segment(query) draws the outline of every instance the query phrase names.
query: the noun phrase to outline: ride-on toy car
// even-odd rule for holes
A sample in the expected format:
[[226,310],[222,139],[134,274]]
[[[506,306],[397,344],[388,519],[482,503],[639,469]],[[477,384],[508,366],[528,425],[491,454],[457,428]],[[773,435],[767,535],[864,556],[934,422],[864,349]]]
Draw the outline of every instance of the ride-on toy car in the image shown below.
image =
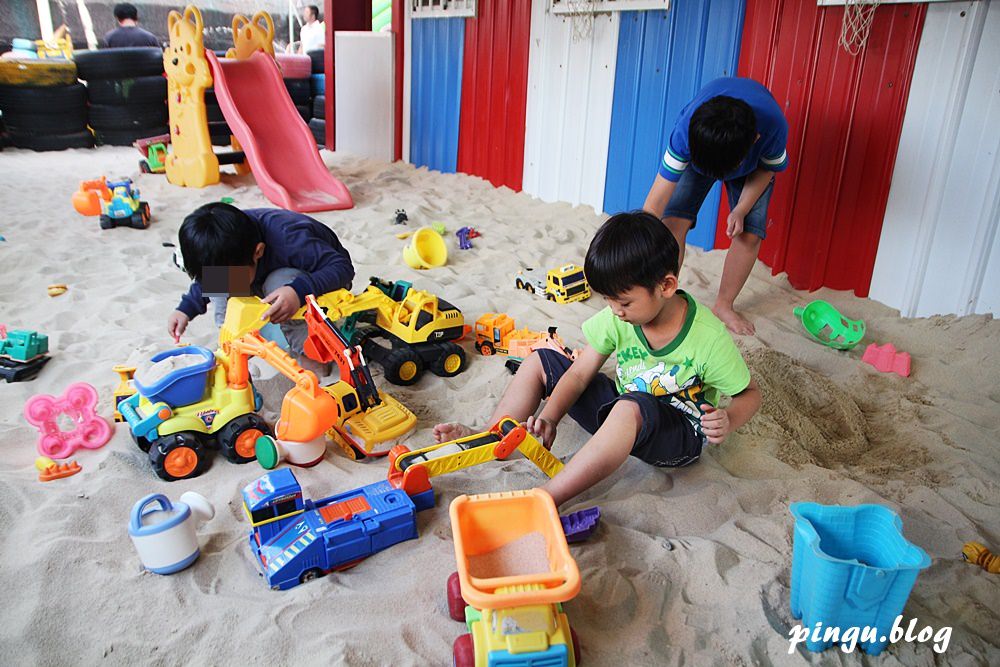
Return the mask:
[[132,183],[131,178],[120,181],[110,182],[107,185],[112,194],[110,200],[101,202],[102,211],[100,217],[100,225],[102,229],[108,229],[120,226],[129,226],[143,230],[149,226],[150,216],[150,209],[148,203],[140,200],[139,190]]

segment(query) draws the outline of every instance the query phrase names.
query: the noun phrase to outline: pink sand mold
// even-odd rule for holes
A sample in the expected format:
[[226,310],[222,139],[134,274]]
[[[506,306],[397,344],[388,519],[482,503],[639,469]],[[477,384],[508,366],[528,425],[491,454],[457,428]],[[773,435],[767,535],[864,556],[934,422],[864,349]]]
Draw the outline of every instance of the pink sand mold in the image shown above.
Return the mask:
[[[87,383],[77,382],[68,386],[62,396],[56,397],[45,394],[34,395],[25,403],[24,416],[29,423],[38,428],[40,436],[37,446],[39,454],[56,459],[64,459],[74,454],[78,448],[95,449],[107,444],[111,437],[114,427],[96,413],[98,394],[94,387]],[[72,422],[73,428],[65,431],[60,424],[60,418],[63,414]]]
[[908,377],[911,370],[911,358],[908,352],[898,352],[890,342],[880,347],[872,342],[866,349],[862,357],[862,361],[871,365],[881,372],[893,372],[903,377]]

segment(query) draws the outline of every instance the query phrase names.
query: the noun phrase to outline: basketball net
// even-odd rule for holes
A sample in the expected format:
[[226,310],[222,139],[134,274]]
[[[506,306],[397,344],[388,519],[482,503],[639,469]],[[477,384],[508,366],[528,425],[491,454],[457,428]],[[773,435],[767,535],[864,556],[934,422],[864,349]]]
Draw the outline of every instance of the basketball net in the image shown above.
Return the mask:
[[595,0],[562,0],[562,4],[569,10],[567,13],[571,22],[573,30],[572,41],[575,43],[590,38],[593,32],[594,14],[592,6]]
[[845,0],[843,23],[839,43],[851,56],[857,56],[863,49],[868,39],[871,29],[875,12],[881,0]]

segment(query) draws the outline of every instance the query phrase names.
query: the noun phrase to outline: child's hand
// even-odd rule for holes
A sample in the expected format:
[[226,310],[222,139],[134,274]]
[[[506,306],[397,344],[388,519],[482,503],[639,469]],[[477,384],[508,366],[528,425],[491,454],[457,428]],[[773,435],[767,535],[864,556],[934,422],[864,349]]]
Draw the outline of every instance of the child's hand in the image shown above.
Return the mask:
[[727,236],[731,239],[743,232],[744,226],[744,219],[745,215],[739,210],[735,210],[729,213],[727,220]]
[[722,443],[727,435],[732,431],[729,415],[725,409],[718,408],[707,408],[700,418],[703,432],[710,443],[715,444]]
[[262,320],[267,319],[276,324],[289,320],[301,306],[298,295],[294,289],[290,286],[286,285],[275,290],[263,298],[262,301],[272,306],[261,316]]
[[174,310],[168,318],[167,329],[168,333],[175,341],[179,343],[180,337],[184,332],[190,320],[188,316],[180,311]]
[[540,438],[545,449],[551,450],[552,445],[556,435],[557,425],[548,419],[545,418],[530,416],[525,425],[528,432],[537,437]]

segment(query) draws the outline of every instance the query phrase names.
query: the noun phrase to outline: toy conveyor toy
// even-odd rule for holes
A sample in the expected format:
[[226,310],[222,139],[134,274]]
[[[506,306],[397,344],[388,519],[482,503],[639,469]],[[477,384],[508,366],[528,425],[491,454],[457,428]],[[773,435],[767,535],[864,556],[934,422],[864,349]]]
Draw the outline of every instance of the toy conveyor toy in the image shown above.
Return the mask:
[[423,477],[427,479],[491,461],[505,458],[516,450],[520,451],[545,474],[551,478],[562,470],[563,464],[534,438],[525,428],[510,417],[504,417],[488,431],[412,451],[401,445],[391,449],[389,478],[393,485],[410,491],[409,478]]

